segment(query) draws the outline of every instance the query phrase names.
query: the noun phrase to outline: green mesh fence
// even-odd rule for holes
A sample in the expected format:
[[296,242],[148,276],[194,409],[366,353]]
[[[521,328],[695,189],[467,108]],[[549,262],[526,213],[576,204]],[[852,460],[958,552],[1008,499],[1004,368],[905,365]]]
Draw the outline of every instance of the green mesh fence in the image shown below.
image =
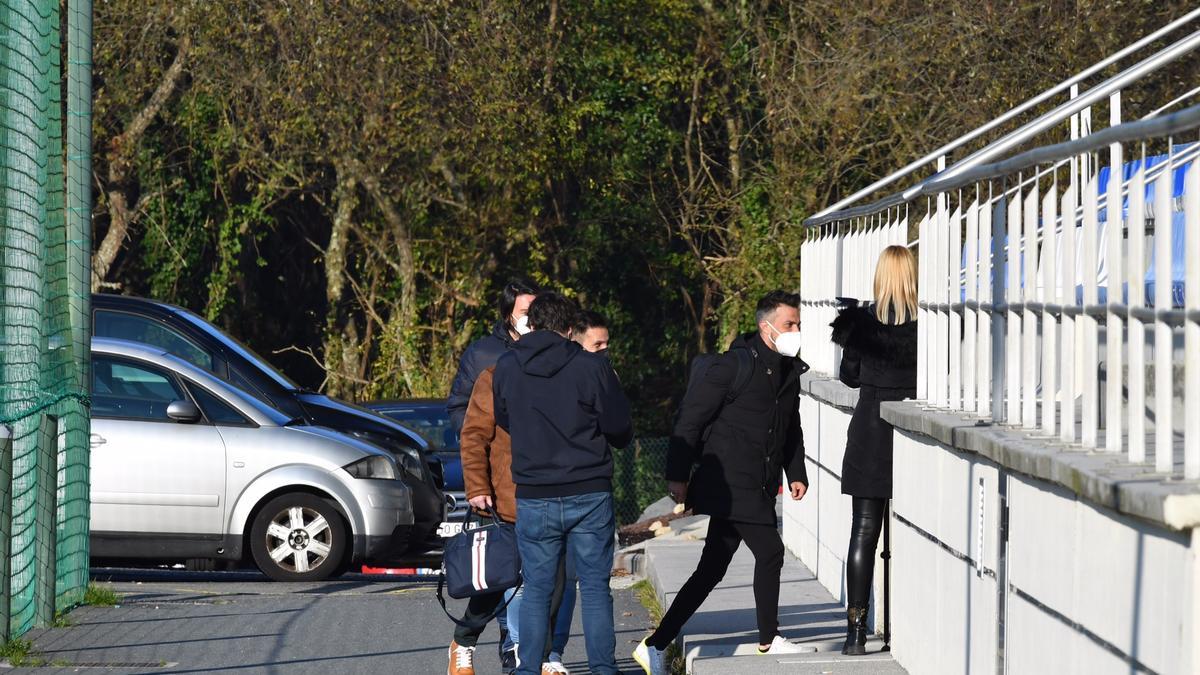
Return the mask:
[[2,550],[0,622],[7,638],[52,621],[55,612],[81,602],[88,580],[88,404],[90,249],[91,2],[0,0],[0,224],[0,463],[0,546]]
[[666,495],[665,473],[668,444],[668,438],[638,438],[625,450],[614,450],[614,510],[618,526],[635,522],[646,507]]

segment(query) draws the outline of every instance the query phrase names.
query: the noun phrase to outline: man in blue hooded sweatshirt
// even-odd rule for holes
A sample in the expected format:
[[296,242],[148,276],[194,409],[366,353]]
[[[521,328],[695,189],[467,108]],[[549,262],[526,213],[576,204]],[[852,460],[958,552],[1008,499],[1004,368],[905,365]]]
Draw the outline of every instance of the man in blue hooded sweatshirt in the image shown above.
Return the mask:
[[529,307],[530,332],[497,362],[493,384],[496,423],[512,436],[512,473],[516,488],[518,544],[522,560],[526,596],[519,611],[522,630],[517,674],[537,674],[548,636],[550,603],[560,561],[569,548],[575,561],[582,604],[582,616],[590,671],[603,675],[617,674],[610,575],[614,551],[615,525],[612,491],[613,461],[610,446],[627,447],[633,436],[629,403],[607,358],[586,351],[569,337],[578,311],[574,302],[556,293],[542,293]]

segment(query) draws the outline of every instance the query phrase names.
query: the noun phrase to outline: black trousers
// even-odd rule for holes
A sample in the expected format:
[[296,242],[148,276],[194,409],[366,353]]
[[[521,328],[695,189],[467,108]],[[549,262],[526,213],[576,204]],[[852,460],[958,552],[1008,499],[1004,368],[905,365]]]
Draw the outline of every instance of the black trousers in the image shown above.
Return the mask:
[[784,560],[784,547],[778,530],[774,525],[741,523],[717,517],[710,517],[708,533],[697,569],[683,586],[667,611],[655,632],[647,639],[647,644],[664,650],[678,635],[684,625],[698,609],[723,577],[740,543],[744,541],[755,557],[755,567],[753,583],[760,644],[769,644],[778,633],[778,606],[781,572]]
[[877,546],[883,523],[885,508],[887,500],[880,498],[852,497],[852,524],[846,563],[847,606],[865,608],[869,604]]
[[[469,599],[462,620],[473,625],[469,626],[455,625],[454,640],[460,646],[474,647],[499,606],[504,602],[505,591],[474,596]],[[565,559],[560,561],[551,598],[550,629],[547,635],[552,637],[555,621],[561,604],[566,582]],[[552,641],[548,639],[544,649],[543,662],[549,654]]]

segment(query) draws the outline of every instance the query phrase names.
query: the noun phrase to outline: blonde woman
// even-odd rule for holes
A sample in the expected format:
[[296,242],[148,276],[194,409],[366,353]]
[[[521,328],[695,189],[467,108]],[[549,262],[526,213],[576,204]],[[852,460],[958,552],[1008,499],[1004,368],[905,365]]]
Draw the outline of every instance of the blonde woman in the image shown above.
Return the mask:
[[867,635],[867,618],[876,549],[883,522],[886,504],[892,493],[892,426],[880,418],[880,402],[915,398],[917,351],[916,315],[917,311],[916,263],[913,254],[904,246],[889,246],[880,255],[874,280],[874,305],[860,305],[852,300],[839,314],[833,323],[833,341],[844,348],[839,377],[849,386],[861,389],[850,424],[842,471],[842,492],[852,497],[852,525],[846,564],[847,612],[847,635],[843,654],[864,654]]

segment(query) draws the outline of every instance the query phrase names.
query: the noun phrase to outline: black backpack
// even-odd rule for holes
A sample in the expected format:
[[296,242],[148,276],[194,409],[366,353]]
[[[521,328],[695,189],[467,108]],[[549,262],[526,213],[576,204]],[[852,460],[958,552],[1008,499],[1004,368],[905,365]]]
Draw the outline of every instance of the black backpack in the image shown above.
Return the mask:
[[[731,403],[742,393],[748,384],[753,374],[753,356],[748,348],[736,348],[725,353],[734,353],[737,363],[737,369],[732,385],[726,393],[722,407]],[[691,362],[684,396],[681,408],[685,405],[697,382],[701,381],[707,371],[721,354],[711,353],[705,353],[695,356]],[[708,438],[710,426],[720,414],[719,410],[708,422],[708,426],[701,435],[700,446]]]

